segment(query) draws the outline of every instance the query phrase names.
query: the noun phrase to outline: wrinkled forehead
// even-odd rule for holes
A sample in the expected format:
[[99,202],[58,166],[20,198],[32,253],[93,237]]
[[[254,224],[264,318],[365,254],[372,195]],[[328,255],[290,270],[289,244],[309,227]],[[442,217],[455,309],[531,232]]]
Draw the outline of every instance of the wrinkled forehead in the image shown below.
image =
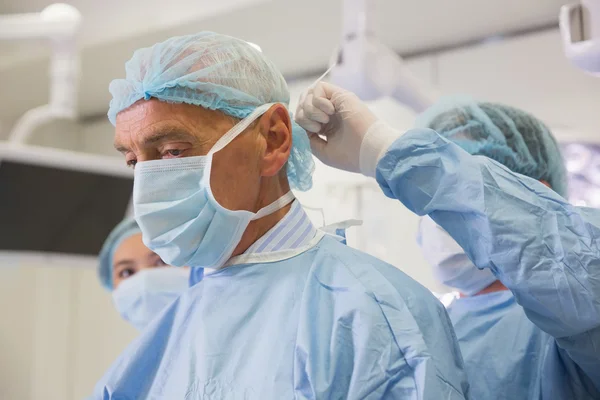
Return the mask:
[[115,134],[115,147],[119,150],[131,147],[134,143],[139,146],[150,144],[168,136],[172,140],[187,138],[196,141],[214,142],[235,124],[238,120],[219,111],[211,110],[198,106],[181,103],[177,104],[165,102],[155,99],[140,100],[117,115]]

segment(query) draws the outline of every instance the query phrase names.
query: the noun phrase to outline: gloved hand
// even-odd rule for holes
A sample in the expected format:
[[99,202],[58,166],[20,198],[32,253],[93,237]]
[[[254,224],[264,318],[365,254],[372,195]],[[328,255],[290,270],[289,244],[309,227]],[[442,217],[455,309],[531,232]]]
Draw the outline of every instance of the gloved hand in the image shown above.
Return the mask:
[[391,144],[400,134],[378,119],[360,99],[353,93],[327,83],[320,82],[302,94],[296,112],[296,122],[308,132],[313,154],[325,164],[340,169],[352,172],[360,172],[367,176],[375,177],[377,163]]

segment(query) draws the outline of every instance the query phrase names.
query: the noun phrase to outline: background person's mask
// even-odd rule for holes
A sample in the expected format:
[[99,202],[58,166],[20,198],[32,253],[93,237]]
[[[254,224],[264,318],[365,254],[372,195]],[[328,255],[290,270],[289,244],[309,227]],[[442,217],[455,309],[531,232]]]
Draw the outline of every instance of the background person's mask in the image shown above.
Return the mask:
[[444,229],[438,226],[430,217],[426,216],[420,219],[417,241],[427,262],[432,266],[434,277],[441,283],[445,285],[456,289],[467,296],[471,296],[479,292],[489,286],[497,279],[489,269],[480,270],[473,264],[464,251]]
[[165,267],[143,269],[121,283],[112,293],[113,301],[120,315],[138,330],[142,330],[159,314],[182,294],[189,286],[189,276],[191,271],[187,268]]

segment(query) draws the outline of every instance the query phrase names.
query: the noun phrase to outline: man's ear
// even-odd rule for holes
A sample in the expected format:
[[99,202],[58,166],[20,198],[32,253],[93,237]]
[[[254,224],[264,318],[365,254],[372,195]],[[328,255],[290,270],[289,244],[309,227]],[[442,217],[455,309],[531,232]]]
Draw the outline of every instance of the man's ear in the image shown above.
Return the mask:
[[289,113],[283,104],[275,104],[261,117],[260,124],[260,130],[264,137],[266,142],[266,147],[263,159],[262,176],[275,176],[286,164],[290,154],[292,143],[292,125]]

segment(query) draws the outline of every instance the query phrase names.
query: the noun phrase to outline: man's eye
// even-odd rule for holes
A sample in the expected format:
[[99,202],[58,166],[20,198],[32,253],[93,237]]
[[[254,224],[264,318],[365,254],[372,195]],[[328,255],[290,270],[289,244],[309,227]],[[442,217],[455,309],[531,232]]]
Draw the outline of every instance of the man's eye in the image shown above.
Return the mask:
[[171,149],[166,151],[170,156],[174,156],[175,157],[181,155],[183,151],[178,149]]
[[137,160],[133,159],[135,160],[130,160],[126,162],[127,166],[133,168],[134,168],[137,163]]

